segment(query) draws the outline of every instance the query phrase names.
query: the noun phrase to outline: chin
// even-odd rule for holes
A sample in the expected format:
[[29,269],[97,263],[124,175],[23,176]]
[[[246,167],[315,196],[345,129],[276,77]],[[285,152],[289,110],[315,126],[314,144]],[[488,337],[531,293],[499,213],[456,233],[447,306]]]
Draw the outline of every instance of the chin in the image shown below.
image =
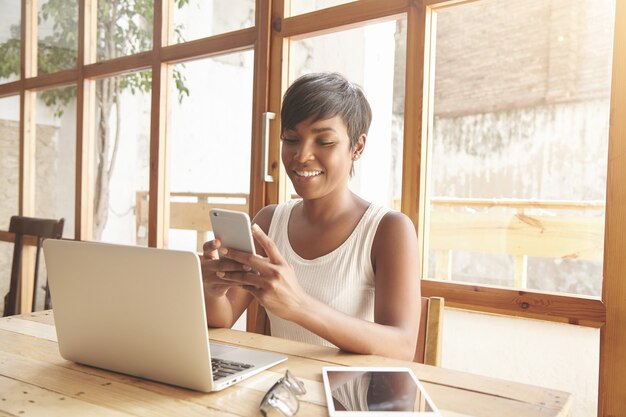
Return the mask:
[[312,200],[321,197],[321,193],[317,190],[306,189],[306,187],[295,187],[294,185],[294,189],[297,195],[301,198],[307,200]]

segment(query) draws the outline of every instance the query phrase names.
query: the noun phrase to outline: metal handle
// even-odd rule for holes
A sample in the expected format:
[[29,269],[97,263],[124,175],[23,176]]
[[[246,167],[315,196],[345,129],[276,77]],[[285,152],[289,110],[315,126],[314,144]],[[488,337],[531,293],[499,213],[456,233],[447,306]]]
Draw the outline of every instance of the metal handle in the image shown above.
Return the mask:
[[275,113],[271,112],[264,112],[262,122],[263,141],[262,158],[262,170],[261,174],[264,181],[267,182],[273,182],[274,180],[273,176],[268,173],[269,165],[268,161],[269,157],[269,134],[270,120],[275,118]]

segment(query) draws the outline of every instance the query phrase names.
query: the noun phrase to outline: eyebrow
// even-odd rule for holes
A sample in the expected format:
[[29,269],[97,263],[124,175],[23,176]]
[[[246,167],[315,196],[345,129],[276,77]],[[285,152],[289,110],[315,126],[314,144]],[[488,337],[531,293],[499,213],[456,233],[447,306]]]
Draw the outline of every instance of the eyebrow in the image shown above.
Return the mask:
[[[320,127],[316,128],[311,128],[312,133],[317,133],[330,132],[337,133],[337,132],[334,128],[330,127]],[[296,134],[298,134],[297,130],[290,128],[286,128],[288,129],[285,129],[284,133],[292,132]]]
[[311,128],[312,132],[316,133],[320,133],[328,131],[331,131],[336,133],[336,131],[334,128],[330,127],[322,127],[320,128]]

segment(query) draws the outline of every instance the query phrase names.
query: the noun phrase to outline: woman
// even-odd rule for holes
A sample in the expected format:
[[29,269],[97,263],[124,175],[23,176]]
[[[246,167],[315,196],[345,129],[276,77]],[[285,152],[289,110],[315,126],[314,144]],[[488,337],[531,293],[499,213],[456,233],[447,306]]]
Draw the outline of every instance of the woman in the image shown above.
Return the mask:
[[401,213],[367,202],[349,190],[348,185],[354,163],[364,151],[371,118],[371,109],[361,89],[338,74],[320,73],[302,76],[291,85],[284,96],[281,117],[282,163],[297,193],[302,199],[265,207],[253,219],[253,234],[259,255],[255,256],[221,247],[218,240],[205,243],[202,261],[208,324],[213,327],[231,327],[254,297],[265,307],[271,322],[272,335],[312,343],[335,346],[347,351],[411,360],[414,355],[419,322],[420,283],[417,239],[414,227],[409,218]]

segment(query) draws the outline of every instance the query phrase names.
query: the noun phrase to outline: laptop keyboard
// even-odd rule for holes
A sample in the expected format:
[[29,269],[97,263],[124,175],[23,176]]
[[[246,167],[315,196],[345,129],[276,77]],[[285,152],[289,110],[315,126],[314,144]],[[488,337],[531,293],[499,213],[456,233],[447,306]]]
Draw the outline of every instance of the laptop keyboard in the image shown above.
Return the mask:
[[253,365],[238,362],[219,359],[211,358],[212,372],[214,381],[222,378],[227,377],[238,372],[251,368]]

